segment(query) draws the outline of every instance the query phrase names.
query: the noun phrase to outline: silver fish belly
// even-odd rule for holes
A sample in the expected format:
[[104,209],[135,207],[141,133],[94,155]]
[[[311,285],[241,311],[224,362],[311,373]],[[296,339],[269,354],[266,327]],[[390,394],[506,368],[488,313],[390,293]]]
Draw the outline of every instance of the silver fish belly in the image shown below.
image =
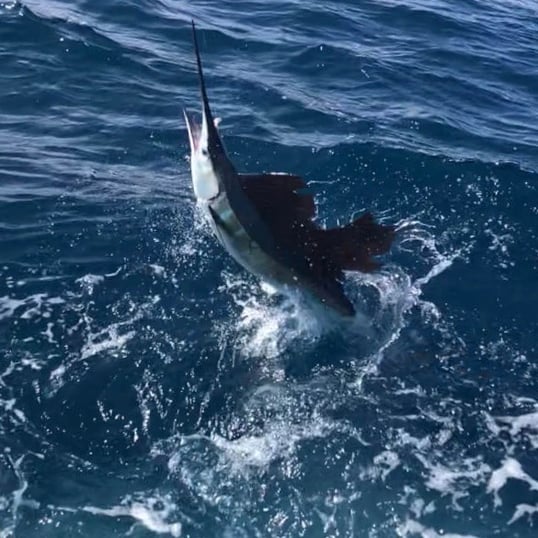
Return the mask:
[[249,271],[262,278],[271,281],[276,284],[292,284],[296,282],[297,278],[290,269],[281,264],[264,252],[258,243],[250,237],[231,207],[227,196],[223,193],[208,204],[206,209],[212,229],[219,241],[235,260]]

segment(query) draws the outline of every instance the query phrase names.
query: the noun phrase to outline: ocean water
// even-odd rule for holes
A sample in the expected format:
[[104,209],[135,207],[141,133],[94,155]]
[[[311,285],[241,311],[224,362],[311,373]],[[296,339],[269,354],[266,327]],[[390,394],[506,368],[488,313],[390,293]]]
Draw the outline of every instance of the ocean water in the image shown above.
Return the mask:
[[[183,0],[0,0],[0,537],[132,536],[137,537],[536,537],[538,533],[538,4],[533,0],[209,0],[188,2]],[[316,194],[320,223],[346,222],[367,209],[399,228],[398,240],[376,275],[349,275],[345,286],[360,312],[352,322],[342,323],[273,291],[240,268],[213,239],[192,196],[183,109],[200,110],[189,28],[191,17],[197,21],[210,99],[231,157],[241,171],[286,171],[302,175]]]

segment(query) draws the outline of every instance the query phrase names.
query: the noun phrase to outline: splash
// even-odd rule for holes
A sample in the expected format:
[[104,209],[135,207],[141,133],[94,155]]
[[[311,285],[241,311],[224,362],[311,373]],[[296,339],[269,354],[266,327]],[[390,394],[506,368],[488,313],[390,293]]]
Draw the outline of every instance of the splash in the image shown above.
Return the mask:
[[285,422],[273,422],[261,435],[246,435],[234,440],[229,440],[215,434],[211,435],[211,440],[215,447],[219,450],[225,461],[229,462],[232,470],[238,470],[243,471],[251,467],[265,468],[273,461],[279,458],[290,458],[300,443],[306,440],[324,437],[333,429],[330,423],[318,417],[313,417],[311,421],[296,425]]
[[219,326],[220,333],[233,340],[245,356],[269,359],[274,359],[300,346],[302,350],[313,349],[326,335],[339,334],[351,340],[360,339],[362,348],[371,350],[366,354],[369,362],[378,363],[382,360],[385,351],[398,340],[403,329],[407,326],[409,313],[414,309],[418,309],[426,323],[438,323],[442,315],[434,304],[422,298],[422,290],[430,282],[449,268],[458,257],[462,255],[462,250],[446,253],[441,252],[433,236],[418,221],[403,221],[397,226],[402,239],[396,249],[422,259],[426,269],[425,274],[413,276],[410,270],[394,263],[386,265],[382,271],[372,274],[349,273],[346,282],[346,290],[357,308],[357,314],[353,320],[347,320],[308,300],[298,290],[277,290],[263,281],[259,283],[254,277],[247,276],[241,271],[234,273],[224,271],[222,275],[224,284],[218,289],[232,298],[233,302],[239,313]]
[[282,295],[270,285],[264,282],[258,283],[252,278],[226,272],[223,274],[224,284],[220,290],[230,295],[235,305],[239,310],[239,315],[236,321],[232,323],[227,322],[219,329],[233,338],[236,344],[245,356],[259,358],[274,359],[298,343],[307,347],[315,344],[331,327],[324,319],[319,317],[295,294]]

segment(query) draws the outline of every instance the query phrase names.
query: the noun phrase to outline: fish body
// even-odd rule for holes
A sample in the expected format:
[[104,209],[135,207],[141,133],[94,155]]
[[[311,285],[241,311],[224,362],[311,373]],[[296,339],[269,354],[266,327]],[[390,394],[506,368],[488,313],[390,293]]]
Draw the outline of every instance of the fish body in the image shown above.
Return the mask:
[[276,285],[298,287],[319,301],[346,316],[355,315],[354,307],[344,292],[342,282],[345,270],[372,271],[380,265],[371,256],[387,252],[394,237],[394,228],[376,223],[369,213],[342,228],[322,229],[314,221],[316,210],[313,198],[306,190],[306,183],[296,175],[278,173],[244,174],[238,173],[225,150],[209,105],[194,22],[192,30],[202,105],[202,120],[200,125],[185,111],[191,151],[191,173],[194,192],[204,211],[218,240],[236,261],[253,274]]

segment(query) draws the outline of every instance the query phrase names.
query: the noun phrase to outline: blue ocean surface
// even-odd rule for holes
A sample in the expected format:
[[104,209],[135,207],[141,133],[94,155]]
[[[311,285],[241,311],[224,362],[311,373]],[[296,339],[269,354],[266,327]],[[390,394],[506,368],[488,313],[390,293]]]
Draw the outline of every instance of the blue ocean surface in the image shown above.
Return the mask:
[[[531,538],[538,534],[538,2],[529,0],[0,0],[0,537],[318,537]],[[344,284],[359,313],[352,321],[337,320],[304,304],[300,297],[278,294],[237,265],[213,237],[193,197],[190,175],[188,138],[181,109],[200,110],[190,26],[191,17],[197,23],[210,100],[231,159],[242,172],[281,171],[302,175],[316,197],[321,225],[344,224],[370,209],[381,222],[398,226],[398,238],[377,274],[349,273]]]

